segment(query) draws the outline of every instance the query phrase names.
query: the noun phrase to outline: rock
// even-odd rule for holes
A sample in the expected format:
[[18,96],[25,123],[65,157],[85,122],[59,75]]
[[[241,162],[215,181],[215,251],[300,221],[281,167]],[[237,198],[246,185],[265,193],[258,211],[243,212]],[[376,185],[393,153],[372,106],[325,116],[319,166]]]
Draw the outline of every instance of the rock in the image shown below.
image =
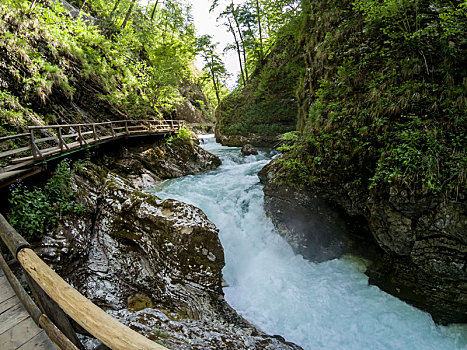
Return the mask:
[[136,145],[107,152],[97,160],[130,180],[135,187],[141,189],[153,186],[155,182],[165,179],[175,178],[183,176],[195,174],[217,168],[221,163],[220,159],[192,142],[178,139],[174,139],[171,143],[163,140],[156,143]]
[[142,294],[137,293],[137,294],[128,298],[127,306],[128,310],[133,311],[139,311],[148,308],[153,308],[153,303],[150,297],[147,296]]
[[257,149],[253,146],[250,144],[246,144],[242,147],[241,151],[244,156],[253,155],[257,155],[258,153]]
[[279,139],[277,135],[270,135],[252,134],[254,133],[246,134],[230,134],[232,135],[221,134],[217,128],[215,131],[216,141],[220,143],[225,146],[232,147],[242,147],[246,144],[250,144],[256,147],[274,147],[279,143]]
[[[416,198],[405,190],[392,186],[382,193],[370,192],[365,188],[346,183],[322,182],[298,189],[286,185],[286,170],[281,165],[281,157],[277,157],[258,173],[264,186],[266,210],[281,234],[285,236],[295,250],[311,260],[331,259],[346,251],[365,257],[374,263],[368,267],[369,282],[421,309],[428,311],[437,323],[467,323],[467,272],[467,203],[461,200],[454,202],[433,195]],[[314,244],[319,244],[319,249],[309,249]]]
[[211,105],[199,84],[191,82],[189,79],[181,82],[179,86],[180,95],[184,97],[182,101],[175,106],[175,111],[178,119],[184,120],[188,123],[197,123],[202,124],[211,123],[210,115],[213,111]]
[[286,342],[284,338],[276,336],[269,336],[250,330],[247,332],[240,332],[234,327],[222,325],[218,325],[214,328],[209,320],[200,319],[196,320],[181,317],[177,314],[151,309],[145,309],[138,312],[130,312],[126,310],[116,311],[111,311],[110,314],[137,331],[148,335],[150,339],[162,343],[171,349],[187,349],[185,350],[197,349],[202,350],[207,349],[211,350],[224,349],[272,349],[276,350],[287,349],[302,349],[292,343]]
[[301,349],[295,345],[271,337],[259,331],[239,315],[225,302],[222,287],[222,269],[225,263],[223,249],[218,236],[218,231],[199,208],[173,200],[161,200],[155,196],[137,191],[130,182],[103,167],[89,163],[86,168],[73,178],[78,200],[86,208],[86,216],[65,220],[63,226],[45,236],[36,251],[63,277],[89,299],[104,309],[151,338],[177,349],[211,349],[224,348],[249,349]]
[[263,169],[260,175],[261,181],[265,183],[264,192],[264,205],[266,213],[272,220],[279,234],[285,238],[297,254],[301,254],[305,258],[311,261],[320,262],[336,258],[348,253],[356,253],[369,259],[377,248],[374,242],[366,243],[365,236],[369,236],[368,229],[360,225],[354,226],[355,218],[353,219],[343,210],[330,201],[318,195],[308,188],[297,188],[284,184],[278,184],[268,178],[268,172]]

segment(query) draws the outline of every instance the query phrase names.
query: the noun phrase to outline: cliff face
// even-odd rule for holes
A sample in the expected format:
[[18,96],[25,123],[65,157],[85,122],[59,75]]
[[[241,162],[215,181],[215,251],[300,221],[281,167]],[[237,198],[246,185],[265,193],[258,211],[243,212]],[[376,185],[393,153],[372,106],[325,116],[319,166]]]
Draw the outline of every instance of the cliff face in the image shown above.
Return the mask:
[[[302,38],[307,68],[297,93],[299,105],[297,141],[284,146],[284,153],[263,171],[267,209],[285,235],[292,237],[293,246],[302,247],[317,243],[312,230],[328,240],[322,250],[336,248],[335,256],[347,250],[344,238],[332,234],[338,231],[352,235],[352,226],[364,233],[364,247],[378,245],[368,271],[371,283],[431,313],[435,320],[443,323],[467,321],[467,268],[465,258],[467,243],[467,197],[465,180],[467,145],[465,137],[465,76],[465,44],[458,34],[466,34],[467,24],[458,4],[442,1],[402,2],[393,7],[388,3],[371,6],[371,1],[340,1],[331,3],[324,1],[302,1],[304,13]],[[300,230],[289,218],[295,213],[286,209],[277,214],[288,200],[307,213],[302,221],[307,223],[309,235],[297,234]],[[402,11],[415,26],[403,26]],[[310,259],[317,259],[315,252],[310,252]],[[289,194],[285,193],[281,188],[289,188]],[[451,17],[450,24],[444,21]]]

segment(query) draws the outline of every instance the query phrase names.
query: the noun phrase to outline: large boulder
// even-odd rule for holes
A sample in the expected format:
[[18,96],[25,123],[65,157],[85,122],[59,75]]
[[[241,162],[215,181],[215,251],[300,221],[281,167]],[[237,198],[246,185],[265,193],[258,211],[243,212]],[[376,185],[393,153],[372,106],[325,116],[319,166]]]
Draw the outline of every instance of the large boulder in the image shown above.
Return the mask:
[[241,151],[244,156],[253,155],[257,155],[258,153],[257,149],[253,146],[250,144],[246,144],[242,147]]

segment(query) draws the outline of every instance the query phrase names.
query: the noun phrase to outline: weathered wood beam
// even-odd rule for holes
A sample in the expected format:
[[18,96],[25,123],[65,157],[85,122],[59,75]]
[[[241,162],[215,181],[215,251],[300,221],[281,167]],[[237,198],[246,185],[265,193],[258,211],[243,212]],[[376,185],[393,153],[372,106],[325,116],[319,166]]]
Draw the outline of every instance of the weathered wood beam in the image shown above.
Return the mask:
[[30,276],[44,292],[48,294],[70,317],[91,334],[112,349],[117,350],[135,349],[142,350],[150,349],[161,350],[166,348],[154,342],[125,326],[106,313],[65,282],[62,278],[51,269],[29,248],[25,248],[18,252],[17,259]]

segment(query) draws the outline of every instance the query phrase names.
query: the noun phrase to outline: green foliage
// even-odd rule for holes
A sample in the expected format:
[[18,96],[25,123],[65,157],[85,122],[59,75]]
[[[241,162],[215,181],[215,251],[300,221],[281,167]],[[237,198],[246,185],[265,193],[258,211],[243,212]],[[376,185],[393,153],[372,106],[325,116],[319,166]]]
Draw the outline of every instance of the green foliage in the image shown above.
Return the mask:
[[[257,71],[245,88],[238,88],[223,99],[222,103],[217,112],[218,122],[217,126],[220,132],[227,135],[255,133],[274,136],[295,130],[297,117],[298,107],[295,94],[300,82],[300,77],[304,71],[303,48],[299,42],[298,36],[293,35],[284,29],[271,52],[264,60],[262,69]],[[287,24],[296,29],[296,21]]]
[[83,166],[83,163],[76,163],[71,167],[69,161],[62,161],[57,167],[55,173],[47,182],[43,189],[28,190],[24,185],[20,184],[12,186],[10,199],[9,200],[11,207],[9,215],[9,221],[14,228],[24,235],[30,238],[36,238],[43,234],[45,230],[55,228],[65,217],[73,215],[81,215],[85,212],[83,206],[75,203],[75,192],[72,186],[72,173],[76,171]]
[[186,126],[182,126],[176,134],[175,136],[171,136],[165,139],[165,143],[170,146],[171,145],[178,143],[188,143],[186,142],[192,143],[191,130],[189,130]]
[[[74,5],[82,8],[81,17],[73,19],[59,2],[39,2],[30,10],[31,2],[26,0],[5,0],[0,3],[0,58],[5,68],[1,78],[0,85],[17,97],[22,108],[29,108],[42,114],[55,113],[54,103],[68,103],[74,100],[77,87],[82,90],[82,86],[92,86],[96,91],[93,96],[97,105],[105,103],[133,118],[152,118],[170,112],[181,99],[178,88],[182,81],[195,78],[191,67],[196,53],[195,46],[196,42],[192,20],[189,15],[189,7],[182,1],[165,2],[157,11],[157,15],[152,22],[145,13],[146,9],[137,3],[130,13],[129,20],[124,28],[121,26],[130,4],[130,0],[121,0],[113,14],[114,1],[91,0],[87,1],[75,0]],[[93,120],[98,121],[110,117],[96,111]],[[37,119],[46,122],[45,116],[36,115]],[[27,123],[34,118],[28,115],[26,119]],[[95,18],[89,17],[88,10]],[[120,115],[111,116],[121,119]]]
[[177,138],[178,138],[183,141],[187,142],[191,141],[191,133],[189,129],[185,126],[181,127],[183,128],[180,128],[177,134]]
[[334,181],[383,192],[391,186],[401,187],[418,196],[431,194],[457,198],[458,194],[466,191],[467,153],[466,125],[467,87],[466,55],[467,21],[465,1],[421,0],[360,0],[333,2],[321,0],[303,6],[306,12],[300,37],[307,43],[307,69],[297,94],[300,98],[299,128],[300,136],[296,144],[285,147],[284,167],[290,170],[289,181],[308,183]]

